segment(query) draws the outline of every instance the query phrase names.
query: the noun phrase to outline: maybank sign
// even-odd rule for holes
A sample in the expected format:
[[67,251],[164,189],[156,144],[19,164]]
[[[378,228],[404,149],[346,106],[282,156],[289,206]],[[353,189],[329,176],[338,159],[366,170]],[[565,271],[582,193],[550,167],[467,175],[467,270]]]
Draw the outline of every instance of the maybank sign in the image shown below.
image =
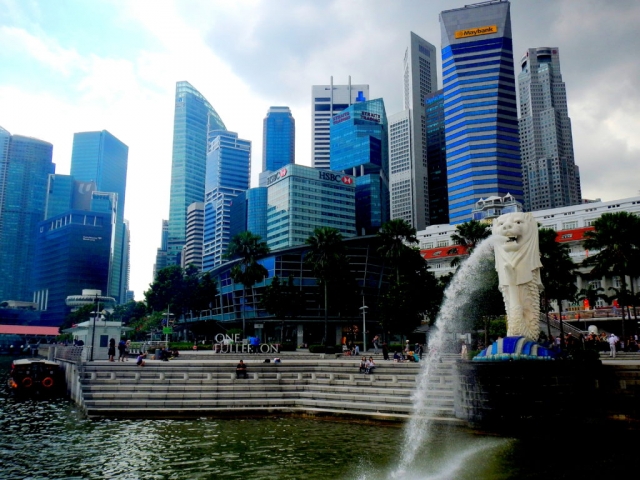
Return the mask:
[[469,29],[455,31],[455,38],[457,39],[470,37],[483,35],[497,33],[498,29],[497,25],[492,25],[490,26],[485,26]]

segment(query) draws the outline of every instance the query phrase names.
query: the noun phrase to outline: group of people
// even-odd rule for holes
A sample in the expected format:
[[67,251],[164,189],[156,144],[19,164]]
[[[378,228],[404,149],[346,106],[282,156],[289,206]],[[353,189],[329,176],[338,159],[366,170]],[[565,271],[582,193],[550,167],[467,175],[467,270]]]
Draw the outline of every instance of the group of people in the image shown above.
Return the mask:
[[[121,362],[127,361],[129,356],[131,341],[129,340],[121,340],[118,344],[117,348],[118,352],[118,361]],[[108,354],[108,358],[110,362],[115,362],[116,348],[116,342],[114,338],[111,338],[109,342]]]
[[371,374],[375,368],[376,367],[375,363],[373,359],[374,358],[370,356],[367,360],[366,355],[361,358],[360,368],[359,369],[360,373]]

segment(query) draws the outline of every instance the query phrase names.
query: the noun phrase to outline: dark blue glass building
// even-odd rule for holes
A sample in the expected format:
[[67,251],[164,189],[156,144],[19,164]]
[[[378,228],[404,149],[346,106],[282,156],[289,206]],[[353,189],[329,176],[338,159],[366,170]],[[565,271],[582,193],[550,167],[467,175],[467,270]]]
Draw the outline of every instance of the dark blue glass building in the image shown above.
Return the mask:
[[284,166],[295,162],[295,120],[292,115],[289,107],[278,106],[274,106],[269,109],[263,123],[263,152],[262,171],[274,171]]
[[124,298],[129,285],[123,284],[123,273],[129,269],[125,261],[128,257],[124,251],[124,217],[128,156],[128,146],[104,129],[103,131],[74,133],[74,138],[71,165],[71,176],[76,180],[84,182],[95,182],[96,189],[101,192],[111,192],[117,194],[116,231],[112,256],[113,260],[109,288],[105,291],[119,303]]
[[470,220],[473,207],[478,200],[491,196],[502,197],[509,193],[521,202],[523,194],[519,137],[510,15],[510,2],[502,1],[476,4],[453,10],[443,11],[440,15],[442,34],[442,49],[445,128],[450,223],[455,224]]
[[426,96],[425,101],[426,140],[428,179],[429,211],[429,225],[449,224],[449,221],[446,152],[444,111],[444,99],[443,90],[439,90]]
[[330,131],[330,158],[331,170],[340,171],[356,177],[356,226],[358,235],[375,234],[383,223],[389,220],[388,154],[388,133],[387,120],[383,100],[376,99],[353,104],[340,113],[332,117]]
[[5,300],[32,301],[31,270],[33,263],[38,223],[44,219],[48,177],[55,171],[55,166],[52,162],[52,144],[33,138],[16,135],[12,135],[7,131],[0,127],[0,302]]
[[203,259],[203,271],[207,271],[221,263],[226,252],[230,238],[231,206],[236,196],[244,192],[249,188],[250,178],[251,142],[246,140],[239,139],[237,133],[222,130],[210,131],[210,142],[208,147],[205,184],[205,208]]
[[187,208],[194,202],[203,202],[205,198],[205,176],[207,156],[208,131],[227,130],[218,114],[205,97],[188,82],[181,81],[176,83],[171,182],[167,265],[180,264],[180,255],[186,241],[186,226]]

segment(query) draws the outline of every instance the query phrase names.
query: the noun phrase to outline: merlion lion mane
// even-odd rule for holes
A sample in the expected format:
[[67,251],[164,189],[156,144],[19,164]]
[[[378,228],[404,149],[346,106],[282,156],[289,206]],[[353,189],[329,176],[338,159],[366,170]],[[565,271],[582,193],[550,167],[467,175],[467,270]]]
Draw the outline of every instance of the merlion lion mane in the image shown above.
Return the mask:
[[493,227],[495,259],[495,265],[499,278],[499,288],[504,300],[507,314],[507,336],[522,336],[535,341],[539,336],[540,292],[542,285],[540,279],[540,270],[542,266],[540,259],[537,222],[530,213],[517,212],[503,215],[493,221]]

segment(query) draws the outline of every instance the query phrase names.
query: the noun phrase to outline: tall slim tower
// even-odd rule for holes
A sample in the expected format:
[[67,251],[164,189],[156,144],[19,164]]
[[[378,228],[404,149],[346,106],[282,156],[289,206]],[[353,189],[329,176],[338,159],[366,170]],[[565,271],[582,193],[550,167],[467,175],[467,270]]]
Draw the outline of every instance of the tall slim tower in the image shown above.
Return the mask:
[[117,194],[115,235],[109,279],[108,295],[115,298],[118,303],[124,299],[128,286],[123,280],[123,272],[128,272],[128,256],[124,250],[125,233],[124,216],[128,158],[128,146],[104,129],[103,131],[75,133],[74,137],[70,173],[75,180],[83,182],[94,182],[98,191]]
[[348,85],[334,85],[332,76],[329,85],[312,85],[312,168],[330,170],[330,121],[332,116],[344,110],[351,105],[357,102],[366,100],[369,96],[369,85],[352,85],[350,76]]
[[472,209],[476,201],[489,196],[504,196],[509,193],[518,201],[522,201],[522,177],[510,15],[509,1],[495,0],[441,12],[444,111],[450,223],[455,224],[470,220]]
[[38,223],[44,219],[48,178],[55,170],[55,166],[52,162],[52,144],[33,138],[16,135],[12,135],[0,126],[0,302],[6,300],[32,301],[31,277],[34,260],[37,229]]
[[565,84],[562,80],[560,68],[559,51],[557,47],[529,48],[521,61],[522,70],[518,77],[520,106],[519,124],[522,155],[522,175],[524,191],[524,211],[531,211],[573,205],[581,203],[581,188],[578,168],[575,164],[573,146],[571,123],[568,113]]
[[194,202],[203,202],[205,195],[205,179],[208,130],[226,130],[225,125],[215,110],[202,94],[186,81],[180,81],[176,84],[171,181],[169,224],[169,230],[167,246],[167,266],[180,263],[181,252],[186,242],[186,228],[187,208]]
[[284,166],[295,162],[295,121],[288,106],[271,106],[263,123],[263,146],[262,171],[275,171]]
[[248,189],[250,183],[251,141],[239,139],[237,133],[220,130],[210,132],[210,140],[207,157],[204,216],[203,271],[207,271],[222,262],[224,253],[226,254],[230,238],[230,210],[235,197]]
[[[434,46],[411,31],[409,44],[405,52],[403,66],[404,104],[405,116],[408,120],[407,129],[394,128],[397,137],[401,133],[400,142],[395,144],[401,147],[390,151],[390,161],[394,164],[403,163],[409,168],[393,168],[390,174],[391,211],[397,213],[391,218],[403,218],[419,231],[430,225],[429,208],[428,175],[428,159],[426,143],[427,135],[425,108],[425,97],[437,89],[436,50]],[[407,122],[402,115],[398,114],[393,121]],[[403,150],[402,145],[408,145],[409,151],[408,160]]]

